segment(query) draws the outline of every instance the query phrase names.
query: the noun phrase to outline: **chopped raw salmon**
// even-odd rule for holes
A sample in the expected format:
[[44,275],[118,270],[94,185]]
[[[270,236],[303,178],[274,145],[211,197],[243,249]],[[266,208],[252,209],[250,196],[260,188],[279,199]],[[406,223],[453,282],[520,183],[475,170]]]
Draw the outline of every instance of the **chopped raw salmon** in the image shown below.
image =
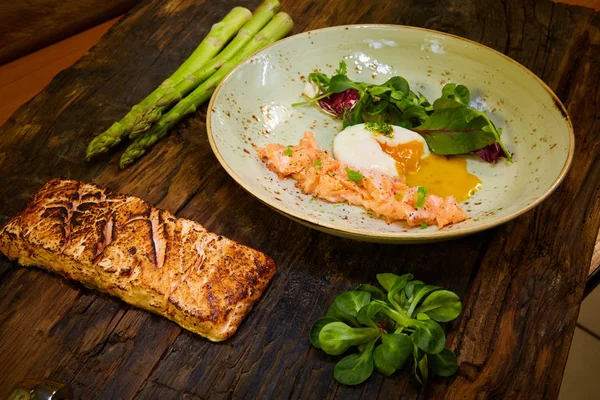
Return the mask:
[[385,218],[387,222],[406,221],[411,227],[424,223],[428,225],[436,225],[440,228],[446,225],[459,222],[469,218],[452,195],[445,198],[433,195],[426,195],[423,207],[417,207],[418,195],[418,187],[408,187],[400,178],[392,177],[370,170],[358,170],[363,178],[351,180],[346,165],[332,158],[329,153],[318,148],[312,133],[306,132],[298,146],[284,146],[280,144],[269,144],[263,148],[256,148],[259,157],[265,161],[268,168],[277,173],[281,180],[287,177],[296,180],[296,184],[303,192],[332,203],[346,202],[353,205],[359,205],[374,212],[377,216]]

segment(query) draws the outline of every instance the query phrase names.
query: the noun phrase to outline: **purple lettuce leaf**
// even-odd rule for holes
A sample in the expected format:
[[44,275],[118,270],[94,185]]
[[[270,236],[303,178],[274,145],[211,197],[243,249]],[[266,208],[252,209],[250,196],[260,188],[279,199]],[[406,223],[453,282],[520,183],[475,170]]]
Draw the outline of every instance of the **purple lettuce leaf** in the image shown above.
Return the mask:
[[489,163],[495,164],[500,158],[507,158],[506,154],[498,142],[495,142],[485,147],[475,151],[472,153],[479,155],[481,159]]
[[320,107],[327,113],[334,116],[339,116],[343,114],[347,111],[351,111],[360,99],[359,91],[355,89],[348,89],[339,93],[334,93],[318,101]]

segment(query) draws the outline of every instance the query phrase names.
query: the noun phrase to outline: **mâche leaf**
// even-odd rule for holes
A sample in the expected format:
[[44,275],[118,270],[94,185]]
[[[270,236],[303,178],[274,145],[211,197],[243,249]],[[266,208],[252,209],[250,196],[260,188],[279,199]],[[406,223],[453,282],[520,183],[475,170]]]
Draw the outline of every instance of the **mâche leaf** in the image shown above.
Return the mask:
[[423,313],[417,313],[416,318],[418,320],[422,321],[431,319],[427,314]]
[[418,280],[412,280],[406,284],[405,289],[405,293],[409,301],[412,301],[413,296],[416,291],[421,287],[425,286],[425,285],[422,281]]
[[428,354],[424,354],[420,360],[418,362],[418,370],[417,378],[422,384],[428,380]]
[[411,316],[413,315],[414,311],[418,304],[421,299],[428,294],[437,290],[441,288],[440,287],[431,285],[425,285],[421,287],[420,287],[417,292],[416,291],[412,298],[410,306],[407,312],[408,315]]
[[351,291],[340,294],[336,297],[334,303],[339,310],[346,314],[356,317],[360,309],[369,303],[371,299],[371,295],[369,292],[359,291]]
[[429,354],[436,354],[443,350],[445,345],[446,339],[444,331],[438,323],[432,320],[421,321],[413,320],[412,325],[416,330],[412,336],[414,342],[420,349]]
[[417,313],[426,313],[430,318],[440,322],[447,322],[456,318],[462,310],[462,305],[459,298],[455,293],[445,290],[439,290],[429,295],[416,310]]
[[374,363],[378,371],[387,376],[391,375],[397,370],[402,368],[412,353],[413,349],[413,342],[406,334],[386,334],[382,336],[382,343],[374,350]]
[[377,274],[377,279],[384,289],[368,284],[359,285],[355,290],[338,295],[324,318],[317,320],[313,325],[310,332],[310,341],[316,347],[331,355],[340,355],[355,347],[358,352],[351,353],[340,360],[334,368],[334,377],[338,382],[348,385],[355,385],[363,382],[372,374],[374,369],[387,376],[391,375],[404,366],[409,358],[414,358],[413,369],[416,380],[424,384],[430,375],[449,376],[455,373],[458,367],[455,354],[445,346],[446,338],[443,328],[438,322],[449,321],[457,317],[462,307],[456,294],[414,279],[411,274],[399,275],[389,273]]
[[410,275],[406,274],[408,275],[403,275],[397,280],[395,282],[388,292],[388,301],[398,309],[398,311],[402,311],[401,307],[398,305],[397,294],[405,288],[409,279]]
[[376,328],[353,328],[342,322],[337,321],[326,324],[321,330],[318,336],[318,341],[321,347],[327,354],[334,355],[339,355],[343,353],[351,347],[366,343],[380,336],[381,334],[380,330]]
[[453,351],[445,347],[441,352],[437,354],[429,355],[428,359],[428,363],[435,375],[446,377],[451,376],[455,374],[458,368],[457,358]]
[[371,299],[375,299],[379,300],[384,301],[386,300],[386,296],[382,290],[377,287],[373,285],[367,284],[361,284],[355,289],[353,290],[360,291],[369,292],[371,295]]
[[402,280],[406,283],[408,281],[413,279],[413,274],[407,274],[400,276],[395,274],[389,273],[380,273],[382,274],[377,274],[376,278],[381,286],[388,292],[396,282],[398,280]]
[[334,369],[334,376],[337,381],[343,384],[350,385],[356,385],[361,383],[370,377],[374,369],[373,356],[373,349],[376,341],[372,340],[360,354],[352,354],[341,359],[336,365]]
[[323,317],[314,322],[312,326],[310,332],[310,341],[313,346],[317,348],[321,348],[318,337],[320,333],[324,326],[330,323],[338,321],[337,319],[330,317]]
[[360,326],[356,319],[356,317],[346,313],[342,311],[337,307],[334,301],[329,308],[326,314],[327,317],[331,317],[355,327]]
[[385,304],[380,303],[376,302],[371,302],[360,309],[357,315],[357,319],[360,324],[373,326],[375,323],[374,319],[377,314],[385,307]]

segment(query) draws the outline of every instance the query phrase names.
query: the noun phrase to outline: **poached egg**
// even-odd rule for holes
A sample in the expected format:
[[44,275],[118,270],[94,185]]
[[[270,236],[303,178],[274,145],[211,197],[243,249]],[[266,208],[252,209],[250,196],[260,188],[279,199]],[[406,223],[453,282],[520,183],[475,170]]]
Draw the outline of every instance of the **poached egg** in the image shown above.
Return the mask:
[[429,151],[426,141],[416,132],[397,126],[389,125],[391,132],[381,133],[366,124],[359,124],[346,128],[335,137],[333,145],[333,154],[336,159],[345,164],[355,168],[375,171],[390,176],[402,178],[408,186],[423,186],[432,194],[443,197],[453,195],[459,203],[471,197],[481,186],[481,180],[467,171],[466,159],[459,157],[447,157],[434,154]]

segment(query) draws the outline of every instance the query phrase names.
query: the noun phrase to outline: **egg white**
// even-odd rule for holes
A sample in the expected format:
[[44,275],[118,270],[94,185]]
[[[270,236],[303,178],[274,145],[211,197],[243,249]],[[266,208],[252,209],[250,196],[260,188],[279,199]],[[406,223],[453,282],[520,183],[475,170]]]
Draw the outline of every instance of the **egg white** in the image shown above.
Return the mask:
[[426,158],[430,153],[425,140],[417,133],[407,129],[397,126],[393,126],[393,137],[377,135],[370,131],[365,129],[365,124],[359,124],[345,128],[335,138],[333,144],[333,154],[335,159],[349,166],[356,168],[376,171],[390,176],[399,177],[394,159],[383,151],[379,143],[386,144],[392,148],[400,144],[416,141],[422,142],[424,150],[422,158]]

